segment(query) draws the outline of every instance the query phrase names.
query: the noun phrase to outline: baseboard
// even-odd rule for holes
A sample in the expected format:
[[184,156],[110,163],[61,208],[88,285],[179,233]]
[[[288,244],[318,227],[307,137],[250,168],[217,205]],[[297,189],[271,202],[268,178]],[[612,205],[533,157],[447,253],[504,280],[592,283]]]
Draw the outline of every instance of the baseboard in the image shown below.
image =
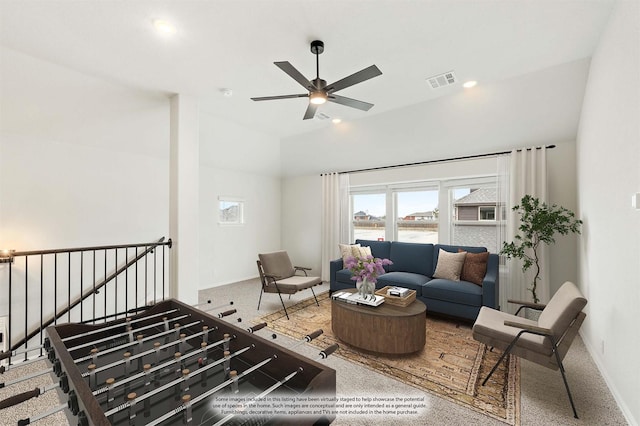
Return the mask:
[[634,426],[638,426],[638,422],[634,419],[632,414],[628,407],[621,397],[605,368],[602,359],[589,340],[587,340],[581,331],[578,331],[581,337],[589,354],[596,365],[608,388],[629,425]]

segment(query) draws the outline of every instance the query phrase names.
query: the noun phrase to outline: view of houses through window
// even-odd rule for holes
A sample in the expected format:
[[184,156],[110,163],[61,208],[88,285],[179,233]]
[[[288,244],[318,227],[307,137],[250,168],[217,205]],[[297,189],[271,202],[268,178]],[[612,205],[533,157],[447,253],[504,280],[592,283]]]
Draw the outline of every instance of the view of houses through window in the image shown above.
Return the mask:
[[[493,179],[481,178],[477,182],[466,180],[462,186],[451,182],[428,183],[406,187],[394,185],[371,188],[351,188],[352,239],[387,240],[421,243],[438,243],[487,247],[490,252],[498,252],[498,226],[504,214],[497,197],[497,190]],[[443,208],[439,208],[440,200],[449,200]]]
[[234,224],[236,225],[244,223],[243,214],[243,210],[244,202],[240,200],[219,198],[218,217],[219,217],[218,222],[221,224]]
[[481,246],[485,247],[491,252],[497,252],[498,228],[499,223],[498,212],[498,201],[496,185],[487,186],[456,188],[451,190],[453,202],[451,226],[451,243],[458,245]]

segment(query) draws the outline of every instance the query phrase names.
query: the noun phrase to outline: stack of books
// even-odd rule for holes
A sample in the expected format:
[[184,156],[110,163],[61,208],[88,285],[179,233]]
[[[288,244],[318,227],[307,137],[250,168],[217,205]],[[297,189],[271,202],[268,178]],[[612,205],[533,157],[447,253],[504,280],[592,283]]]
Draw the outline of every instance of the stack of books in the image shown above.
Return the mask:
[[374,300],[370,296],[365,299],[357,293],[345,292],[334,292],[331,297],[335,300],[347,303],[370,306],[380,306],[385,300],[384,296],[376,295]]

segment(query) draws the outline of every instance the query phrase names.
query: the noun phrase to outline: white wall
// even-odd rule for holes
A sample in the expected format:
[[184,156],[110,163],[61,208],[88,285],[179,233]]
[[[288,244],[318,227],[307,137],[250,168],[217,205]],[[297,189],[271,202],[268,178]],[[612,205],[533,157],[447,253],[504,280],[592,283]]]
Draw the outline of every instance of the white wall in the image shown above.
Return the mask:
[[6,49],[2,48],[0,99],[0,246],[20,250],[30,250],[90,245],[144,242],[168,235],[168,100],[161,96],[135,91],[94,78]]
[[[1,48],[0,68],[0,247],[21,251],[102,245],[149,242],[168,235],[169,193],[168,188],[169,106],[167,97],[129,89],[6,49]],[[18,317],[25,308],[35,312],[34,306],[26,307],[21,292],[16,292],[24,281],[24,263],[16,262],[13,268],[17,285],[11,305]],[[7,312],[7,267],[3,264],[0,268],[0,316]],[[30,257],[29,285],[39,285],[39,259]],[[52,307],[53,286],[45,286],[45,316]],[[59,285],[58,304],[66,306],[67,296],[66,286]],[[51,277],[52,263],[45,263],[45,277]],[[59,271],[59,281],[63,283],[67,272]],[[79,283],[73,283],[73,295],[79,293]],[[98,270],[96,280],[104,275]],[[90,285],[91,279],[85,279],[85,285]],[[37,296],[29,299],[39,303]]]
[[640,339],[638,313],[640,302],[640,211],[631,208],[631,195],[640,191],[640,7],[638,1],[621,1],[616,4],[591,63],[577,142],[579,206],[584,232],[579,242],[579,283],[588,300],[586,320],[581,331],[584,340],[630,424],[638,424],[640,420]]
[[[279,176],[280,160],[279,140],[248,129],[202,111],[200,124],[200,288],[207,288],[258,276],[256,262],[258,253],[281,249],[281,181]],[[218,225],[218,196],[238,198],[244,200],[244,213],[245,223],[241,225]]]

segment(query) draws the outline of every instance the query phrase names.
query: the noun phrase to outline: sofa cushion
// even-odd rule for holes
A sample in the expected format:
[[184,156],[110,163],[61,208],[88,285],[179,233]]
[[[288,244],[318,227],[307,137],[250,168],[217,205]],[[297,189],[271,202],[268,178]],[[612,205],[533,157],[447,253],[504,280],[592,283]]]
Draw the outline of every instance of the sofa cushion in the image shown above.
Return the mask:
[[347,259],[350,257],[358,257],[360,252],[359,251],[360,245],[358,244],[351,245],[345,244],[339,244],[339,249],[343,260],[343,264],[346,265]]
[[367,246],[359,246],[359,244],[356,248],[357,252],[358,250],[358,254],[356,257],[363,259],[365,259],[372,255],[372,252],[371,247]]
[[371,248],[372,254],[373,257],[383,259],[385,258],[390,259],[390,253],[391,241],[361,240],[359,239],[354,243],[359,244],[363,247],[367,246]]
[[438,278],[446,279],[454,281],[460,281],[460,276],[467,252],[457,253],[451,253],[440,249],[438,260],[433,277]]
[[433,269],[432,265],[433,253],[433,245],[429,244],[424,244],[400,242],[392,242],[390,250],[390,259],[394,262],[389,267],[389,271],[409,272],[423,275],[430,276]]
[[[433,267],[435,268],[437,264],[439,254],[441,249],[448,252],[453,253],[457,253],[459,249],[471,253],[479,253],[488,251],[485,247],[479,247],[461,246],[453,245],[435,244],[434,247],[434,254]],[[433,276],[433,273],[430,275]]]
[[[473,253],[465,252],[466,254],[460,277],[460,280],[471,282],[481,286],[487,271],[487,264],[489,256],[489,252]],[[461,253],[464,250],[460,249]]]
[[473,306],[482,306],[482,287],[476,285],[472,283],[464,281],[454,281],[436,278],[429,281],[422,286],[422,297],[463,304]]
[[428,282],[430,278],[424,275],[406,272],[390,272],[379,276],[377,281],[376,288],[382,288],[386,286],[397,286],[415,290],[418,297],[422,296],[422,289],[424,284]]

